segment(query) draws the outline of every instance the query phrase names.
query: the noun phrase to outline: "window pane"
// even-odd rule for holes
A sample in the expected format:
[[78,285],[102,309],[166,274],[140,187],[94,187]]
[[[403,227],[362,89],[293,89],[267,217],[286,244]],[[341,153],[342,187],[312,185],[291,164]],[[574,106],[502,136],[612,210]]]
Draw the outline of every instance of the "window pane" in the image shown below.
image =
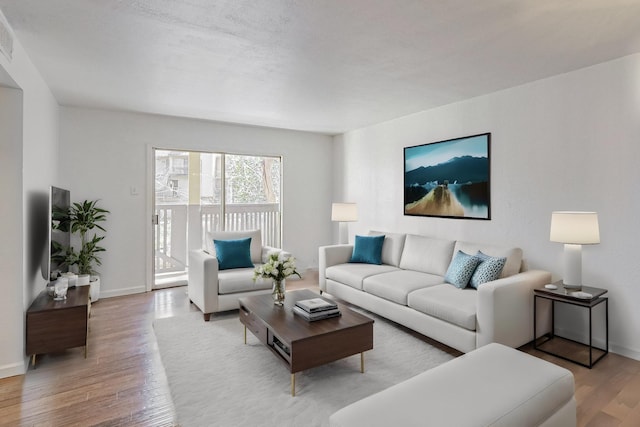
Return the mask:
[[277,157],[271,157],[232,155],[226,154],[225,159],[225,230],[240,230],[261,229],[264,244],[271,246],[280,247],[280,201],[281,159]]

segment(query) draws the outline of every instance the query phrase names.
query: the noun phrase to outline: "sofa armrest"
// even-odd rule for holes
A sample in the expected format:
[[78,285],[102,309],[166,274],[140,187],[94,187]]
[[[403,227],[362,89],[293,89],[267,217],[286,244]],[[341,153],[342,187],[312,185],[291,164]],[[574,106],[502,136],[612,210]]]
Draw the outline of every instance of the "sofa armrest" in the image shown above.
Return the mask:
[[218,311],[218,262],[217,258],[201,250],[191,250],[189,254],[188,285],[188,294],[190,301],[194,303],[204,313],[206,318],[208,314]]
[[349,262],[353,251],[353,245],[347,244],[337,245],[323,246],[319,248],[319,255],[318,259],[319,263],[319,286],[321,291],[326,291],[326,275],[325,271],[328,267]]
[[478,288],[477,313],[477,348],[493,342],[497,342],[516,348],[533,340],[533,290],[551,282],[551,273],[540,270],[531,270],[483,284]]

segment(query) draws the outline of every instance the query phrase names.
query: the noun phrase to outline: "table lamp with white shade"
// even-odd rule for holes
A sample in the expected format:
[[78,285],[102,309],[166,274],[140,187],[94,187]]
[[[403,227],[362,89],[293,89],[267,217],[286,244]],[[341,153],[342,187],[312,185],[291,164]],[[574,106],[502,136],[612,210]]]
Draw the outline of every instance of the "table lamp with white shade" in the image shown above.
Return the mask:
[[339,222],[339,243],[344,244],[348,243],[348,222],[353,222],[358,220],[358,214],[357,205],[354,203],[332,203],[332,221]]
[[596,244],[600,243],[598,216],[596,212],[557,211],[552,213],[550,232],[550,241],[555,242],[564,243],[564,271],[563,286],[568,289],[581,289],[582,285],[582,245],[589,244]]

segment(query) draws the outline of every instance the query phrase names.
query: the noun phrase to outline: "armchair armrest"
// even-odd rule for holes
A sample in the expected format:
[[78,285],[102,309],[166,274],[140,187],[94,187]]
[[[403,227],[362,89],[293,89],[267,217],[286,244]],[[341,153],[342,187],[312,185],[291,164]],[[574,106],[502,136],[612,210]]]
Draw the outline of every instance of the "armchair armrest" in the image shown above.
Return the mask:
[[516,348],[533,340],[533,290],[551,282],[551,273],[540,270],[530,270],[508,277],[483,284],[478,288],[477,313],[477,348],[495,341],[496,342]]
[[192,250],[189,254],[188,285],[188,294],[190,301],[196,305],[204,314],[205,320],[208,320],[211,313],[218,311],[218,262],[217,258],[201,250]]
[[350,259],[353,252],[353,245],[347,244],[337,245],[321,246],[319,249],[319,255],[318,259],[319,263],[319,286],[322,291],[326,291],[326,275],[325,271],[328,267],[349,262]]

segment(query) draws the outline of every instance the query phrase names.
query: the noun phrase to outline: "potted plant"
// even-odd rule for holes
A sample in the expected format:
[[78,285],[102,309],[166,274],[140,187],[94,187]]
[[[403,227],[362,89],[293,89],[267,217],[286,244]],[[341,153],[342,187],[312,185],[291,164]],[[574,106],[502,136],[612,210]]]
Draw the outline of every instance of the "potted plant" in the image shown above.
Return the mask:
[[98,254],[106,250],[98,244],[105,238],[94,233],[92,238],[88,233],[96,228],[105,232],[107,231],[98,223],[106,221],[106,214],[110,212],[97,206],[98,200],[92,201],[85,200],[83,203],[73,203],[68,212],[68,223],[71,233],[80,233],[80,247],[77,251],[72,247],[67,249],[66,262],[70,265],[76,265],[78,270],[78,284],[91,284],[91,299],[96,302],[99,298],[100,280],[95,267],[101,265],[101,260]]

